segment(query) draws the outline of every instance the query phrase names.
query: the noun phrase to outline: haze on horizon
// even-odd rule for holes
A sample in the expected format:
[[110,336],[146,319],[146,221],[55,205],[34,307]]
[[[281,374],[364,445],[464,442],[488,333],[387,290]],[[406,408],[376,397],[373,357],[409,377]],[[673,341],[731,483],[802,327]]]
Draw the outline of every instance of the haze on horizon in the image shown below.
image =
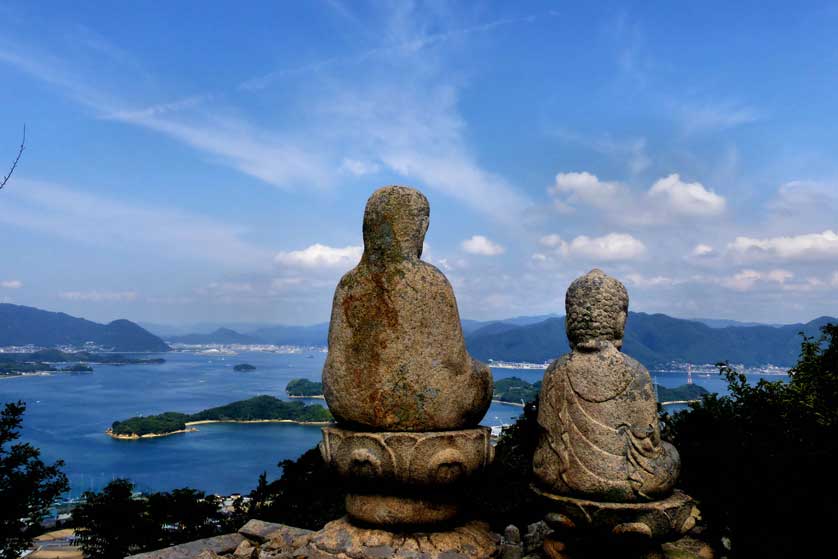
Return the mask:
[[838,315],[838,102],[834,94],[838,87],[838,4],[716,3],[689,5],[658,2],[588,6],[553,2],[497,3],[328,2],[295,3],[254,2],[237,11],[221,3],[124,6],[98,1],[66,4],[13,1],[1,5],[0,63],[7,86],[0,90],[0,165],[12,161],[25,122],[28,145],[13,178],[0,194],[0,232],[6,241],[0,266],[0,300],[105,321],[122,317],[150,323],[319,323],[327,320],[336,281],[360,258],[363,204],[374,188],[395,183],[421,188],[432,204],[425,256],[451,279],[464,318],[479,319],[564,312],[564,293],[571,280],[596,266],[626,282],[634,311],[772,323],[804,322],[821,315]]

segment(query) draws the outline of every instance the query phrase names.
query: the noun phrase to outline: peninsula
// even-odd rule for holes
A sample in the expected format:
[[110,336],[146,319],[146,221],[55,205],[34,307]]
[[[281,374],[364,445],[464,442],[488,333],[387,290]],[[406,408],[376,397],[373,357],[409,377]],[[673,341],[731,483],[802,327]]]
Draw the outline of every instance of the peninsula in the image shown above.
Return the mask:
[[[164,364],[166,359],[160,358],[134,358],[119,354],[101,353],[93,353],[85,351],[73,352],[67,352],[56,349],[44,349],[28,353],[6,353],[0,354],[0,376],[15,376],[38,373],[69,372],[92,372],[90,364],[119,366],[127,365]],[[56,363],[69,364],[62,368],[55,368]]]
[[283,422],[303,424],[329,424],[333,419],[329,411],[320,405],[306,405],[301,402],[289,402],[267,395],[260,395],[252,398],[190,414],[167,412],[158,415],[134,417],[120,421],[115,421],[105,434],[117,439],[131,440],[164,436],[196,430],[194,425],[210,423],[246,423]]

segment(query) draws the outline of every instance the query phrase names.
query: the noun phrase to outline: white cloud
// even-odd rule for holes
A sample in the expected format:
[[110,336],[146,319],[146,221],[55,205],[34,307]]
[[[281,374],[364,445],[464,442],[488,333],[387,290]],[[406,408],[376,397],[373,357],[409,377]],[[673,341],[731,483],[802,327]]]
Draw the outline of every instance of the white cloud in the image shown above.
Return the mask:
[[137,293],[134,291],[115,291],[89,290],[87,291],[66,291],[58,294],[60,298],[73,301],[96,302],[129,302],[137,299]]
[[363,253],[363,246],[332,247],[318,243],[301,250],[278,253],[275,258],[276,262],[283,265],[302,268],[338,268],[347,269],[357,265]]
[[555,185],[550,191],[558,197],[559,207],[581,203],[594,207],[601,208],[610,208],[618,196],[622,195],[625,188],[620,183],[602,181],[596,176],[587,172],[570,172],[566,173],[558,173],[555,178]]
[[838,287],[838,271],[837,271],[833,273],[831,280],[831,285],[834,287]]
[[559,235],[555,234],[550,234],[542,237],[539,241],[540,244],[546,247],[551,248],[560,248],[566,244]]
[[605,261],[634,260],[644,255],[646,251],[645,245],[639,240],[628,234],[612,233],[599,237],[577,236],[567,246],[567,253],[572,256],[579,256],[595,260]]
[[775,269],[764,272],[751,269],[744,269],[730,277],[722,278],[719,282],[723,286],[740,291],[747,291],[753,288],[758,282],[773,283],[783,286],[795,275],[791,272],[783,269]]
[[674,285],[680,282],[670,277],[660,275],[648,277],[638,273],[632,273],[625,276],[627,281],[633,285],[642,288],[658,287]]
[[665,210],[687,216],[711,216],[720,214],[725,210],[726,202],[723,197],[705,188],[700,182],[686,183],[681,180],[679,174],[675,173],[656,181],[648,192],[648,196],[652,199],[662,203]]
[[570,213],[578,206],[582,205],[601,210],[610,221],[623,224],[644,225],[669,222],[675,218],[701,218],[719,215],[726,209],[726,199],[698,182],[688,183],[682,181],[678,173],[657,180],[646,192],[634,192],[621,182],[600,180],[597,176],[587,172],[557,173],[555,186],[549,189],[557,209],[563,213]]
[[462,249],[471,254],[486,256],[495,256],[503,253],[505,248],[498,244],[493,242],[486,237],[481,235],[475,235],[461,243]]
[[737,237],[728,247],[730,252],[744,257],[771,258],[789,260],[828,260],[838,258],[838,234],[831,230],[826,230],[821,233],[803,234],[804,235],[766,238]]
[[693,249],[691,254],[696,257],[703,257],[711,255],[714,253],[714,248],[707,244],[700,243],[696,245]]
[[344,158],[341,164],[340,170],[355,176],[362,176],[376,173],[380,170],[380,166],[373,162],[364,161],[348,158]]
[[[552,234],[542,237],[538,242],[543,246],[552,250],[553,256],[557,255],[565,257],[577,257],[590,260],[607,261],[631,260],[644,256],[646,249],[644,243],[629,234],[619,233],[611,233],[600,237],[578,236],[568,242],[564,240],[558,235]],[[545,262],[551,259],[551,254],[535,253],[531,258],[537,262]]]
[[23,283],[19,280],[4,280],[0,282],[0,287],[10,289],[18,289],[23,287]]

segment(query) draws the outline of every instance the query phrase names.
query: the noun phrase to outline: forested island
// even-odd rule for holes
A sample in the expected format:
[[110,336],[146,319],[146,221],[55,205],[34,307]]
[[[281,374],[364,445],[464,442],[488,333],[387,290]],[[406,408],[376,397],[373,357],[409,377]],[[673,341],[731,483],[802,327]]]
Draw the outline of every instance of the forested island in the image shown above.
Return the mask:
[[290,398],[323,398],[323,388],[322,383],[312,381],[305,379],[300,378],[296,379],[292,379],[286,386],[286,392]]
[[[520,405],[536,400],[541,387],[541,381],[530,383],[517,377],[509,377],[495,381],[493,400],[504,403]],[[705,388],[694,384],[686,384],[675,388],[669,388],[658,385],[654,385],[659,403],[679,403],[699,400],[704,395],[709,393]]]
[[133,439],[157,437],[195,430],[193,426],[204,423],[227,422],[235,423],[264,422],[273,422],[314,423],[319,424],[331,422],[334,418],[327,409],[319,405],[307,405],[301,402],[287,402],[266,394],[208,409],[192,414],[173,412],[166,412],[158,415],[134,417],[121,421],[115,421],[106,433],[114,438],[123,439]]
[[519,405],[523,405],[528,402],[536,400],[541,387],[541,380],[531,383],[517,377],[508,377],[494,382],[494,390],[492,399],[499,402]]
[[256,370],[256,367],[252,365],[245,363],[241,363],[243,364],[238,364],[233,367],[234,371],[241,372],[246,372]]

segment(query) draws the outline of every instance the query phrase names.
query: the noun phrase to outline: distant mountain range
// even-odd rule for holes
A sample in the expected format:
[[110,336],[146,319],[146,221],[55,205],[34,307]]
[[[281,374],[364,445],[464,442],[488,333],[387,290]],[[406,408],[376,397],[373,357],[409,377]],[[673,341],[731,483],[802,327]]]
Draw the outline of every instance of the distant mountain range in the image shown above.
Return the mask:
[[194,344],[241,344],[248,345],[264,343],[264,341],[256,337],[240,333],[228,328],[219,328],[212,332],[207,334],[191,334],[176,336],[167,336],[167,340],[171,343]]
[[[657,367],[673,362],[713,363],[725,360],[750,366],[766,365],[791,366],[796,362],[799,352],[801,331],[811,336],[818,336],[821,325],[838,320],[830,317],[821,317],[805,324],[767,325],[717,319],[680,319],[661,314],[650,314],[629,312],[624,351],[649,367]],[[551,360],[569,351],[563,316],[551,315],[525,316],[495,321],[462,320],[468,351],[478,359],[520,362],[543,362]],[[310,326],[263,326],[241,334],[229,328],[221,328],[212,333],[165,337],[169,342],[192,343],[261,343],[321,346],[327,344],[328,322]],[[245,342],[253,338],[258,342]]]
[[163,352],[171,349],[163,340],[132,322],[124,319],[116,320],[107,324],[100,324],[81,318],[73,317],[64,313],[44,311],[36,308],[4,303],[0,305],[0,346],[20,346],[30,344],[47,347],[66,345],[81,346],[88,342],[92,342],[98,346],[120,352]]
[[[801,331],[810,336],[817,336],[822,325],[831,322],[838,323],[838,319],[824,316],[804,324],[776,325],[755,325],[708,319],[685,320],[664,315],[629,312],[623,350],[651,368],[674,362],[711,363],[725,360],[750,366],[767,365],[792,366],[798,358]],[[120,352],[145,351],[154,352],[167,351],[169,347],[162,338],[127,320],[117,320],[105,325],[63,314],[10,304],[0,304],[0,346],[33,344],[48,347],[63,345],[81,346],[88,342]],[[490,321],[462,320],[468,351],[478,359],[520,362],[543,362],[551,360],[569,351],[564,325],[564,317],[555,314]],[[253,330],[242,332],[224,326],[205,333],[163,336],[168,342],[192,344],[255,344],[264,343],[282,345],[323,346],[327,343],[328,322],[307,326],[241,324]]]
[[[771,364],[779,366],[792,366],[798,359],[801,339],[799,335],[801,331],[810,336],[817,336],[822,325],[832,322],[838,324],[838,318],[821,317],[805,324],[713,327],[696,321],[673,318],[666,315],[629,312],[623,351],[651,368],[673,362],[710,363],[725,361],[752,366]],[[509,325],[501,321],[489,324],[471,332],[465,340],[472,356],[485,361],[490,359],[517,362],[543,362],[551,360],[569,351],[563,316],[524,326]]]

